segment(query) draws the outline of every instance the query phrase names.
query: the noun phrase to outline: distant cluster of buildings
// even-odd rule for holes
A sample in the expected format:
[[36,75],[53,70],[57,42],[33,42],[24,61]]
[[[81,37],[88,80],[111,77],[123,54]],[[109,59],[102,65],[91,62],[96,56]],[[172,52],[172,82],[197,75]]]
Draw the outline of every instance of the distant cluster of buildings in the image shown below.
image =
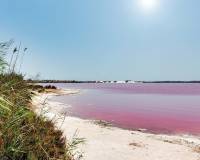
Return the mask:
[[130,80],[127,80],[123,81],[96,81],[96,83],[136,83],[136,81]]

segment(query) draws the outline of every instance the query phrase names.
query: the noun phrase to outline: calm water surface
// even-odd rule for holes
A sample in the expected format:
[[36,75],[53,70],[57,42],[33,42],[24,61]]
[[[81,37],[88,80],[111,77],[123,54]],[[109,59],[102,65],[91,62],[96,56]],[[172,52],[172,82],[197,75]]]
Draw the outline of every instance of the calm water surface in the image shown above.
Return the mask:
[[115,125],[124,128],[131,129],[144,128],[150,131],[160,133],[181,133],[200,134],[200,84],[54,84],[57,86],[63,88],[81,89],[81,94],[60,96],[52,98],[54,100],[71,105],[70,111],[70,115],[90,119],[99,119],[111,122]]

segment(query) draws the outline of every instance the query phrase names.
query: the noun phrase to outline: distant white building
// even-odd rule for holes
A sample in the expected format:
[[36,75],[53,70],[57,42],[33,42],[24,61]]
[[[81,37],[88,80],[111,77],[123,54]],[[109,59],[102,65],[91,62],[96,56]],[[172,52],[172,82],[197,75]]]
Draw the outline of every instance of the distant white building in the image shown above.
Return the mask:
[[130,80],[132,81],[128,81],[127,83],[135,83],[137,82]]
[[127,83],[124,81],[118,81],[115,83]]

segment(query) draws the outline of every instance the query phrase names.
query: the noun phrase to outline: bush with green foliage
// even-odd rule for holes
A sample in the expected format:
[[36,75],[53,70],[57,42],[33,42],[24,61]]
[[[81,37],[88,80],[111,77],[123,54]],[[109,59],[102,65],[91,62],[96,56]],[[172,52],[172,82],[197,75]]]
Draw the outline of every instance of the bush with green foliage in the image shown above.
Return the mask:
[[5,62],[3,57],[5,52],[5,46],[2,42],[0,45],[0,66],[1,70],[0,77],[0,160],[46,160],[50,159],[55,160],[60,159],[71,160],[70,148],[66,144],[66,139],[62,136],[62,132],[56,129],[55,128],[53,122],[46,120],[43,116],[38,116],[32,111],[31,106],[31,87],[27,82],[23,80],[23,76],[13,73],[5,73],[4,71],[7,63]]

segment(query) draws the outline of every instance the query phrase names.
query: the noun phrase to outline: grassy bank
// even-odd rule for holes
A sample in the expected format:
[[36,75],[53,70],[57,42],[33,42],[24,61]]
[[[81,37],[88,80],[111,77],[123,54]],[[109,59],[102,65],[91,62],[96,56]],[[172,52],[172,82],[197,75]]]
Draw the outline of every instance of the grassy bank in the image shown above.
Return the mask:
[[25,82],[22,75],[17,74],[3,70],[6,66],[6,63],[3,58],[4,52],[4,48],[1,43],[0,48],[0,68],[2,69],[0,75],[0,159],[11,160],[33,160],[62,159],[69,160],[73,159],[70,153],[70,146],[67,145],[66,139],[62,137],[62,132],[56,129],[55,128],[53,122],[46,120],[43,116],[38,116],[33,112],[31,108],[32,86]]

